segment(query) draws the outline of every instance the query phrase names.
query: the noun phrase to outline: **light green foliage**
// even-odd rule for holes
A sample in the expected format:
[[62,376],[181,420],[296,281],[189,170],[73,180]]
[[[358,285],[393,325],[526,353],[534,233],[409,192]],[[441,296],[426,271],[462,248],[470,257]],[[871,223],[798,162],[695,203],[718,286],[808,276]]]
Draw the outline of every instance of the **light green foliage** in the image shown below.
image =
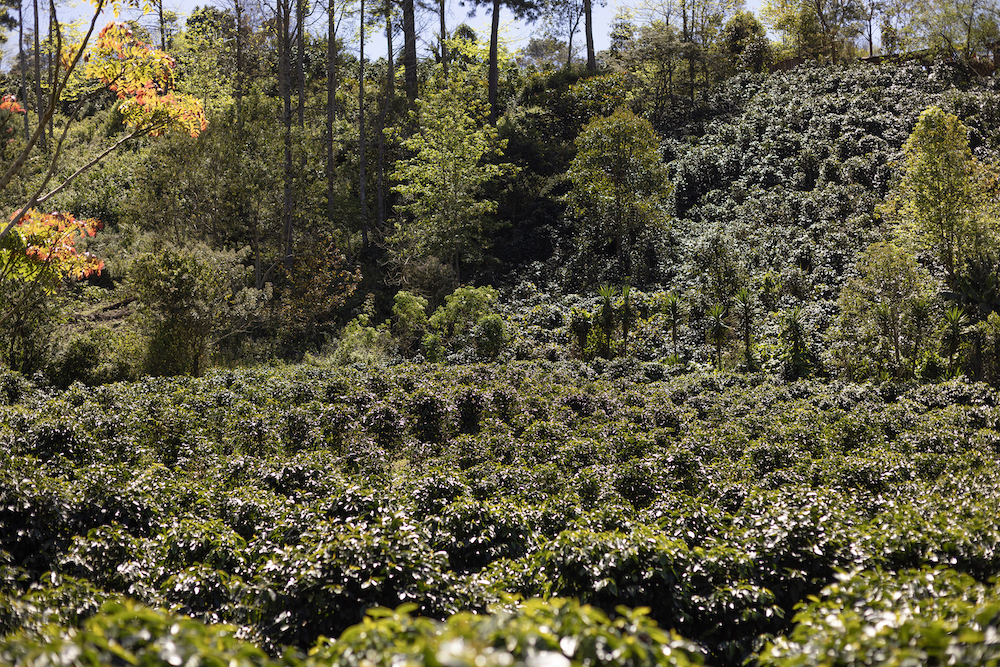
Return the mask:
[[185,249],[172,247],[142,254],[133,261],[129,271],[129,283],[141,305],[141,321],[148,336],[145,370],[153,375],[199,374],[203,359],[213,334],[232,333],[244,326],[251,320],[266,298],[266,292],[245,287],[247,272],[238,253],[213,251],[203,245]]
[[488,216],[496,211],[497,202],[484,197],[482,189],[487,182],[512,174],[515,168],[508,163],[494,163],[503,153],[504,141],[499,138],[496,128],[485,122],[487,110],[477,96],[471,82],[466,82],[461,77],[430,83],[422,97],[417,100],[412,120],[417,131],[402,143],[413,156],[396,162],[393,178],[397,183],[393,190],[402,197],[397,209],[410,217],[399,225],[390,239],[393,260],[401,270],[429,254],[450,263],[456,275],[460,275],[460,263],[475,258],[485,242],[484,233],[489,227]]
[[579,353],[583,354],[586,348],[588,337],[593,326],[593,319],[590,312],[583,308],[577,307],[573,307],[570,312],[569,319],[569,328],[573,336],[574,342]]
[[445,304],[439,307],[429,319],[430,326],[440,333],[445,341],[449,342],[469,334],[482,317],[493,312],[497,302],[497,293],[494,288],[486,286],[481,288],[467,287],[460,287],[445,298]]
[[332,357],[333,362],[339,365],[358,364],[365,366],[383,366],[392,361],[395,345],[388,327],[384,324],[376,326],[369,326],[367,318],[361,317],[352,320],[346,325],[341,333]]
[[857,571],[838,575],[838,581],[825,588],[818,598],[813,598],[795,617],[795,628],[789,637],[776,639],[760,657],[763,667],[790,667],[794,665],[879,665],[885,667],[944,664],[965,667],[996,664],[1000,659],[1000,646],[995,639],[1000,625],[1000,600],[995,589],[986,587],[967,575],[940,568],[897,572]]
[[412,604],[393,611],[385,608],[372,610],[362,623],[347,630],[337,642],[323,642],[314,653],[319,665],[330,663],[350,667],[388,667],[399,664],[446,665],[453,667],[578,667],[586,665],[609,667],[697,666],[704,661],[695,645],[682,639],[674,632],[661,629],[647,617],[648,610],[619,607],[613,619],[600,610],[573,600],[553,598],[548,600],[532,599],[505,607],[490,614],[459,613],[443,623],[411,616]]
[[990,57],[998,36],[998,28],[996,6],[991,3],[978,2],[974,0],[932,0],[916,4],[908,29],[917,35],[926,46],[947,54],[957,53],[966,59],[973,60],[977,57]]
[[412,351],[422,338],[428,325],[427,308],[428,304],[427,299],[404,290],[400,290],[394,297],[392,331],[399,343],[400,351],[406,354]]
[[778,59],[815,54],[820,50],[822,42],[819,23],[811,2],[807,0],[765,0],[761,8],[761,17],[763,22],[778,33],[781,37],[776,54]]
[[836,362],[849,377],[858,378],[885,374],[896,377],[908,377],[913,375],[930,333],[931,313],[937,305],[935,282],[926,270],[917,263],[913,255],[893,244],[880,242],[870,245],[858,261],[856,267],[859,275],[850,279],[842,289],[839,301],[839,314],[832,335],[832,353]]
[[186,20],[185,30],[172,38],[171,51],[177,59],[179,88],[182,92],[193,95],[201,100],[207,113],[211,116],[231,105],[233,101],[230,86],[232,79],[230,75],[235,64],[235,55],[231,46],[235,30],[235,22],[232,15],[215,7],[206,6],[202,8],[196,7]]
[[968,130],[955,115],[946,113],[940,107],[932,106],[922,112],[916,126],[905,144],[906,169],[896,197],[888,201],[882,209],[898,222],[896,231],[903,242],[915,248],[933,250],[950,281],[962,272],[969,260],[995,248],[1000,236],[996,218],[977,194],[977,175],[981,170],[972,157],[968,139]]
[[615,272],[622,277],[634,275],[643,280],[653,273],[656,267],[649,266],[645,258],[647,249],[657,249],[657,236],[665,230],[668,220],[666,202],[671,186],[659,149],[659,137],[649,122],[626,109],[618,109],[608,117],[595,117],[582,129],[575,142],[577,153],[566,174],[573,187],[566,197],[571,211],[578,221],[578,236],[582,249],[596,257],[610,257],[617,264]]

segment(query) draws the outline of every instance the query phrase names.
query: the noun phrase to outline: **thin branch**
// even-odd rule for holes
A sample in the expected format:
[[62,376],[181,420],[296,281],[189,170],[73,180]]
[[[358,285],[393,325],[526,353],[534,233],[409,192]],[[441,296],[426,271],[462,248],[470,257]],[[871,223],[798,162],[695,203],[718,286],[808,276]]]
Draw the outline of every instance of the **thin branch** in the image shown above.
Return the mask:
[[42,196],[38,197],[35,205],[39,205],[43,204],[50,198],[62,190],[78,177],[94,166],[105,157],[125,143],[139,135],[149,133],[159,128],[156,124],[150,127],[138,128],[96,156],[87,163],[79,168],[54,189]]
[[[48,108],[31,137],[17,158],[0,179],[0,191],[4,190],[9,184],[14,175],[20,171],[40,137],[46,126],[54,115],[57,102],[62,96],[70,77],[78,64],[94,31],[104,5],[104,0],[99,0],[86,35],[68,67],[65,75],[57,87],[52,91]],[[0,242],[6,237],[23,216],[26,207],[0,231]],[[56,53],[56,58],[61,58],[61,38],[60,40],[60,51]]]

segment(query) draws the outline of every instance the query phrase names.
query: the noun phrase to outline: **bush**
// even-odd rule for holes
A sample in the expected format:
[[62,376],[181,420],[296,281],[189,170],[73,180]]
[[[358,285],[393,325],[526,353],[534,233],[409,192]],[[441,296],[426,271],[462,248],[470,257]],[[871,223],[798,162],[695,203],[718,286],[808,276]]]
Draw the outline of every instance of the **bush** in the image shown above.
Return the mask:
[[429,321],[430,326],[439,332],[445,343],[452,344],[470,334],[475,326],[484,316],[492,314],[497,300],[497,293],[494,288],[487,286],[482,288],[460,287],[445,298],[445,304],[437,309]]
[[1000,624],[1000,600],[995,589],[987,588],[969,577],[950,570],[926,568],[899,572],[856,571],[839,575],[837,582],[825,588],[818,598],[810,600],[794,619],[795,627],[788,637],[776,638],[761,655],[760,662],[766,667],[778,667],[807,664],[858,664],[873,665],[942,664],[969,667],[996,663],[1000,658],[1000,644],[996,639]]
[[428,318],[426,312],[428,303],[426,299],[406,291],[398,291],[394,298],[392,330],[398,342],[400,351],[406,356],[410,356],[423,337],[428,324]]
[[485,359],[496,359],[509,342],[509,337],[502,317],[498,314],[493,313],[484,316],[479,319],[472,333],[474,343],[478,356]]
[[357,364],[364,366],[385,366],[393,360],[395,345],[387,327],[383,324],[376,327],[368,326],[368,317],[362,316],[350,321],[341,333],[331,359],[338,365]]
[[346,630],[337,642],[324,640],[314,655],[321,664],[335,664],[347,667],[387,667],[398,664],[440,664],[455,667],[523,667],[543,665],[565,667],[620,667],[685,666],[702,664],[703,658],[696,646],[672,632],[661,629],[641,611],[620,607],[614,620],[599,610],[572,600],[558,599],[543,600],[533,599],[487,615],[458,614],[441,623],[410,616],[413,607],[409,605],[393,610],[375,609],[362,623]]
[[231,288],[230,282],[238,262],[235,257],[216,254],[205,247],[186,249],[168,247],[156,252],[145,253],[136,258],[130,269],[129,280],[142,305],[142,321],[149,337],[144,369],[154,375],[198,374],[212,333],[218,323],[220,305]]
[[48,626],[38,638],[16,633],[0,642],[0,662],[12,665],[50,665],[54,667],[99,667],[116,664],[163,665],[205,664],[228,665],[232,667],[265,667],[278,664],[269,659],[263,651],[236,638],[236,629],[228,626],[207,625],[189,618],[143,607],[130,603],[109,603],[102,608],[100,613],[88,619],[80,630],[71,634],[62,634],[57,626]]

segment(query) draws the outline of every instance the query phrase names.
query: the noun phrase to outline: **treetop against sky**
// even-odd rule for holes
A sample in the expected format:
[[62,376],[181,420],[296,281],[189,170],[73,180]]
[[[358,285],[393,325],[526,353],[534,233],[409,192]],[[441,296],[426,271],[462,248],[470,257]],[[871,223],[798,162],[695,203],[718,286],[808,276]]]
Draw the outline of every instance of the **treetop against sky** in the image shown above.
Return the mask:
[[[632,12],[640,17],[652,0],[606,0],[603,5],[595,0],[593,4],[595,49],[601,51],[610,46],[610,26],[619,12]],[[543,28],[539,22],[532,24],[515,20],[510,10],[502,9],[500,39],[510,51],[515,51],[526,45],[531,37],[539,35]],[[467,8],[453,1],[449,6],[448,26],[450,31],[463,22],[473,28],[481,39],[489,39],[491,15],[489,11],[481,9],[471,16]],[[163,11],[176,13],[181,27],[186,16],[199,6],[217,6],[224,9],[232,3],[226,0],[163,0]],[[68,5],[57,7],[60,19],[66,22],[89,19],[93,6],[89,3],[76,0]],[[427,13],[418,29],[424,56],[428,53],[431,45],[436,39],[436,18]],[[138,20],[153,32],[157,30],[157,16],[155,12],[142,13],[137,10],[125,10],[120,18]],[[374,33],[369,28],[365,47],[366,57],[376,59],[385,56],[385,41],[370,37]],[[315,32],[325,32],[326,19],[320,6],[313,2],[315,8],[312,19]],[[5,70],[12,65],[16,36],[4,45],[2,64]],[[356,32],[356,24],[345,21],[342,31],[350,48],[357,50],[356,40],[346,36]],[[746,9],[758,13],[762,0],[746,0]],[[97,26],[115,20],[114,12],[107,8]],[[574,45],[584,45],[582,21],[574,40]],[[30,23],[30,13],[25,13],[25,22]],[[49,19],[43,17],[43,29]],[[355,8],[356,3],[345,3]]]

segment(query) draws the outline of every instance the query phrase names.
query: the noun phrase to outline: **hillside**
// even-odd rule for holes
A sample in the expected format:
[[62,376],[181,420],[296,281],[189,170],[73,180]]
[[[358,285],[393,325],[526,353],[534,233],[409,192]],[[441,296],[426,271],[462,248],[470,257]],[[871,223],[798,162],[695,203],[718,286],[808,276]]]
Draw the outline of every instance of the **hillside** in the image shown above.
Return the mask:
[[[56,58],[47,88],[30,47],[0,83],[33,95],[0,99],[0,205],[12,214],[0,237],[0,664],[22,667],[122,665],[320,667],[567,667],[995,664],[1000,660],[1000,538],[996,518],[1000,468],[1000,101],[982,33],[942,44],[865,64],[857,44],[808,22],[810,3],[781,20],[796,40],[770,43],[765,26],[749,12],[706,6],[697,26],[684,3],[681,24],[616,22],[613,48],[581,66],[555,36],[513,55],[463,26],[417,60],[411,3],[359,11],[364,28],[384,21],[390,59],[359,60],[329,4],[327,34],[307,34],[301,7],[280,3],[258,15],[237,4],[196,9],[168,40],[161,15],[159,48],[140,23],[113,23],[71,58]],[[769,72],[795,43],[803,66]],[[391,60],[398,32],[406,58]]]

